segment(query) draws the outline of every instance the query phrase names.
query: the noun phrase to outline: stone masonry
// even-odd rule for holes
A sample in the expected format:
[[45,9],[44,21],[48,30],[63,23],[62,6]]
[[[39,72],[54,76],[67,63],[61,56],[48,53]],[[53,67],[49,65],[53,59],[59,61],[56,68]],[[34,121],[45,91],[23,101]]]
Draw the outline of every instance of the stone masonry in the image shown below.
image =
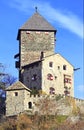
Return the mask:
[[[63,56],[59,54],[54,52],[56,45],[56,34],[57,30],[44,18],[37,12],[35,12],[31,18],[18,30],[17,40],[19,41],[19,53],[14,56],[17,59],[16,64],[16,68],[18,68],[19,72],[19,81],[10,86],[6,89],[6,116],[11,116],[19,114],[25,111],[29,111],[29,112],[34,114],[37,111],[41,114],[43,110],[44,115],[46,113],[45,108],[41,105],[46,105],[46,109],[47,111],[47,105],[50,107],[49,112],[50,114],[54,114],[58,111],[53,109],[57,107],[56,97],[54,96],[59,95],[66,96],[70,96],[74,97],[74,69],[73,65],[66,60]],[[64,110],[66,106],[67,105],[63,104],[62,103],[63,109],[59,104],[58,109],[64,113]],[[72,108],[72,107],[68,108],[69,112],[68,110],[65,114],[71,112]],[[33,91],[39,92],[37,93],[32,95]],[[48,97],[47,102],[45,99]],[[49,102],[49,105],[45,103]]]
[[50,54],[54,54],[54,49],[55,43],[54,32],[37,31],[21,31],[21,66],[23,66],[29,64],[38,60],[40,60],[41,51],[42,52],[46,53],[45,54],[45,56],[52,55]]

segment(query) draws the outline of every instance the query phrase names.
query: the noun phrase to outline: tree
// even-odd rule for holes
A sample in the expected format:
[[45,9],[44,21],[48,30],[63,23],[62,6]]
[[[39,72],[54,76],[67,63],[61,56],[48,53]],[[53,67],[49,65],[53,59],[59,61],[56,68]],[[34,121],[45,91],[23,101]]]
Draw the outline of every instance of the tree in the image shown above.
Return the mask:
[[4,72],[4,65],[3,67],[2,63],[0,63],[0,100],[3,94],[3,90],[5,90],[5,82],[4,84],[3,79],[6,74]]
[[7,74],[4,72],[5,68],[3,64],[1,62],[0,64],[0,114],[5,114],[5,100],[6,96],[5,95],[5,91],[6,87],[10,86],[11,85],[15,82],[17,78],[9,74]]
[[4,114],[5,112],[5,97],[2,95],[5,95],[5,90],[4,92],[5,88],[5,82],[4,84],[3,79],[6,74],[4,72],[4,67],[2,63],[0,63],[0,114]]
[[15,81],[16,83],[17,78],[11,75],[12,74],[8,74],[4,76],[3,81],[5,83],[6,87],[11,86]]

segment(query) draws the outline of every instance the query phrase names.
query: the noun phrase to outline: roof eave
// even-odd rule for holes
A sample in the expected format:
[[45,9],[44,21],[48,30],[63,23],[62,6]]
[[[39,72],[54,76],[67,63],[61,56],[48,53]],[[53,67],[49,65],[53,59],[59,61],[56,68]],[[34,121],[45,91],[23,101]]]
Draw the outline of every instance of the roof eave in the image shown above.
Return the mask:
[[23,31],[45,31],[48,32],[46,31],[54,32],[56,35],[57,30],[52,29],[54,30],[48,30],[44,29],[46,30],[36,29],[19,29],[18,32],[17,36],[17,40],[21,39],[20,38],[20,32]]
[[5,89],[5,91],[11,91],[22,90],[26,90],[30,92],[32,91],[26,88],[21,88],[13,89],[9,88],[11,89]]

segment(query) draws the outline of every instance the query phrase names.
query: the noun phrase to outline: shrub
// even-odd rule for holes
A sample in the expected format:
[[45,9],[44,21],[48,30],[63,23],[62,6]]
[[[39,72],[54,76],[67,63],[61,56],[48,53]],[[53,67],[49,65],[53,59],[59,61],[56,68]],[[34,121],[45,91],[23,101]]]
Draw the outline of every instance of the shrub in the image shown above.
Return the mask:
[[61,100],[59,99],[63,98],[63,96],[59,94],[60,95],[56,95],[56,101]]
[[68,116],[64,115],[58,115],[57,117],[56,115],[56,120],[58,123],[62,123],[66,120]]

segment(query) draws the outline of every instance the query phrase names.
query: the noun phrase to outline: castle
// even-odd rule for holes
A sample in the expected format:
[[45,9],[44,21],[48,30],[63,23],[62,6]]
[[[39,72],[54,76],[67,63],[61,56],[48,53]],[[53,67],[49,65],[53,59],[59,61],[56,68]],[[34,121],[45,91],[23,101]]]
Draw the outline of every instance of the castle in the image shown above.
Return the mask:
[[64,58],[61,54],[55,53],[56,41],[56,34],[57,30],[42,16],[41,16],[37,10],[36,11],[26,23],[18,30],[17,39],[19,42],[19,53],[14,56],[16,60],[15,65],[18,70],[19,70],[19,81],[15,82],[13,85],[9,86],[6,90],[6,114],[7,116],[16,115],[26,110],[31,110],[35,108],[35,102],[37,102],[38,98],[42,98],[45,94],[51,96],[56,94],[67,95],[74,97],[74,69],[73,65]]

